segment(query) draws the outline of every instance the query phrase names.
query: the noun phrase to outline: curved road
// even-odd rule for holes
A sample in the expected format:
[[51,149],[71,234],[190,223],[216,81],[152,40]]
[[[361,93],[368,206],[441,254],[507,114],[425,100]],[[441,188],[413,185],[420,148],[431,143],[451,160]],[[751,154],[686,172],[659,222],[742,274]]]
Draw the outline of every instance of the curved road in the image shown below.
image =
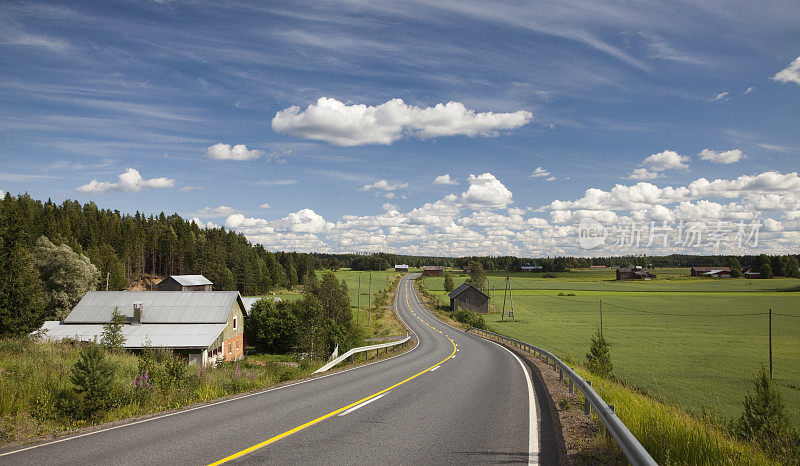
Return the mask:
[[539,410],[531,383],[530,368],[505,348],[443,324],[431,316],[420,303],[412,287],[413,274],[401,279],[396,303],[399,314],[415,334],[418,345],[405,354],[376,363],[221,402],[44,443],[0,452],[0,464],[201,464],[324,463],[328,464],[453,463],[553,463],[552,447],[540,448]]

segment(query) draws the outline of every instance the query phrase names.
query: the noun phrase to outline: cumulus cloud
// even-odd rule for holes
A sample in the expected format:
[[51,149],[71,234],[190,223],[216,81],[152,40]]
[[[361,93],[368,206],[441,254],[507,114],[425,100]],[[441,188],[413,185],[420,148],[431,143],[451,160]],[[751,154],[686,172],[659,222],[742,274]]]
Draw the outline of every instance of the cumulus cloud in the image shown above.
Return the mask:
[[450,102],[425,108],[405,104],[403,100],[395,98],[377,106],[358,104],[348,105],[333,98],[320,97],[315,104],[311,104],[303,111],[296,105],[277,112],[272,121],[272,130],[303,138],[322,141],[339,146],[354,146],[370,144],[389,145],[405,136],[425,139],[446,136],[463,135],[472,137],[479,136],[496,136],[501,131],[515,129],[528,123],[533,117],[529,111],[521,110],[511,113],[477,112],[466,108],[461,102]]
[[174,186],[175,180],[163,177],[144,179],[136,169],[129,168],[122,174],[118,175],[118,182],[100,181],[93,179],[92,181],[77,188],[77,191],[89,193],[106,193],[111,191],[128,192],[138,192],[144,189],[170,188]]
[[529,177],[533,178],[540,177],[546,177],[550,176],[550,172],[549,171],[544,169],[540,166],[538,166]]
[[456,180],[451,178],[449,174],[444,174],[434,178],[433,183],[433,184],[440,185],[457,185],[458,183]]
[[731,164],[737,162],[746,157],[741,150],[735,149],[721,152],[717,152],[709,149],[704,149],[698,154],[702,160],[710,161],[714,163],[725,164]]
[[330,224],[321,216],[311,209],[302,209],[274,222],[276,230],[284,230],[293,232],[308,233],[321,233],[330,228]]
[[659,153],[652,154],[643,160],[642,167],[634,170],[629,176],[630,179],[643,180],[647,180],[654,179],[662,175],[662,171],[677,169],[688,171],[689,167],[687,163],[690,159],[688,156],[683,156],[672,150],[666,150]]
[[475,209],[488,208],[492,208],[503,209],[513,202],[511,191],[491,173],[485,173],[477,176],[470,173],[467,181],[470,185],[467,191],[461,194],[461,199],[467,207]]
[[382,179],[374,183],[365,185],[358,190],[363,191],[377,190],[384,191],[394,191],[408,187],[408,183],[391,183],[384,179]]
[[259,208],[266,209],[272,208],[271,207],[270,203],[266,202],[259,206]]
[[773,80],[784,83],[792,82],[796,84],[800,85],[800,56],[790,63],[787,67],[775,74],[772,78]]
[[191,222],[201,228],[207,228],[211,229],[215,228],[219,228],[219,225],[216,224],[210,221],[203,223],[199,218],[195,217],[191,219]]
[[397,205],[387,202],[382,205],[382,209],[388,212],[398,211],[398,209]]
[[245,144],[240,144],[233,146],[228,144],[218,143],[217,144],[210,146],[206,149],[206,155],[210,158],[220,160],[226,160],[245,161],[255,159],[261,157],[264,153],[264,151],[256,149],[248,150]]
[[221,205],[217,207],[206,207],[198,211],[197,216],[207,218],[226,217],[237,213],[236,209],[225,205]]

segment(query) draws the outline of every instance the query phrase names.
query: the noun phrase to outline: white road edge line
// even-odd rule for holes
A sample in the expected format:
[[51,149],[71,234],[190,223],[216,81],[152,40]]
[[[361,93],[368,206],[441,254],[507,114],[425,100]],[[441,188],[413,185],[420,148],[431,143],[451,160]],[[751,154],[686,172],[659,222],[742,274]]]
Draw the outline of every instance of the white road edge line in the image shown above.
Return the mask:
[[504,346],[490,340],[485,340],[496,344],[511,354],[520,365],[524,373],[528,391],[529,401],[529,465],[539,465],[539,457],[540,451],[538,431],[539,421],[537,400],[535,396],[531,379],[531,375],[528,368],[519,357],[518,355]]
[[[419,340],[417,339],[416,344],[411,350],[388,358],[363,365],[292,383],[278,387],[273,387],[268,389],[194,407],[174,412],[114,426],[102,429],[92,431],[76,435],[71,435],[55,440],[43,443],[31,445],[26,447],[2,453],[0,453],[0,457],[6,456],[27,451],[84,437],[158,420],[222,404],[271,392],[314,381],[359,369],[391,360],[392,359],[403,356],[417,349],[419,345]],[[410,333],[416,335],[397,312],[397,316],[404,324],[409,329]],[[399,289],[400,283],[397,284]],[[396,300],[400,297],[396,296]]]
[[338,415],[339,416],[344,416],[352,412],[373,402],[385,396],[385,393],[370,399],[343,412]]
[[440,365],[438,365],[434,367],[429,370],[429,372],[433,372],[434,371],[440,367],[442,366]]

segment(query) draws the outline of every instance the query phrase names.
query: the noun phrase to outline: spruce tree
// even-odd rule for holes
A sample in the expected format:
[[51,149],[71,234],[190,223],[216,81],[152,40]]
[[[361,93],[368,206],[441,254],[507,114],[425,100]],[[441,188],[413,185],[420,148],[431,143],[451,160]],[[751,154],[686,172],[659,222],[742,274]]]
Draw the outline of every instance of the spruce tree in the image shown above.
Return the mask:
[[126,321],[125,315],[119,313],[118,308],[114,307],[111,321],[103,325],[103,330],[101,336],[101,345],[106,348],[112,350],[119,350],[123,348],[126,339],[122,331]]
[[113,388],[114,366],[108,361],[102,348],[95,344],[90,344],[81,351],[80,358],[71,369],[70,380],[75,386],[74,390],[80,398],[84,409],[84,414],[90,416],[102,410],[107,404]]
[[772,382],[766,369],[763,365],[759,374],[753,381],[753,393],[746,395],[744,402],[744,411],[735,426],[737,434],[742,438],[754,440],[769,450],[776,450],[783,436],[787,434],[790,428],[790,422],[785,412],[785,407],[780,393],[777,388]]
[[452,292],[454,290],[454,286],[452,274],[450,272],[446,272],[444,275],[444,291],[448,293]]
[[611,361],[609,346],[599,330],[592,336],[589,353],[586,354],[587,362],[587,368],[593,373],[605,377],[610,377],[613,373],[613,365]]

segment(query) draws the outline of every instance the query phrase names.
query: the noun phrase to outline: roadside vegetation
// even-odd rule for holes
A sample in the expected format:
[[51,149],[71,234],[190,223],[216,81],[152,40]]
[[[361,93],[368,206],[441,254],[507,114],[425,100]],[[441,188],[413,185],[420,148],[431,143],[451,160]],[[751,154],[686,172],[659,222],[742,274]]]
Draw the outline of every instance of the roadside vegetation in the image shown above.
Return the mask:
[[76,428],[177,408],[249,391],[266,388],[280,382],[306,376],[317,367],[309,361],[293,361],[259,360],[222,363],[215,367],[201,368],[188,365],[168,351],[153,348],[136,355],[128,352],[111,350],[97,345],[83,345],[70,342],[37,342],[25,337],[0,340],[0,444],[27,442],[36,437],[57,435]]

